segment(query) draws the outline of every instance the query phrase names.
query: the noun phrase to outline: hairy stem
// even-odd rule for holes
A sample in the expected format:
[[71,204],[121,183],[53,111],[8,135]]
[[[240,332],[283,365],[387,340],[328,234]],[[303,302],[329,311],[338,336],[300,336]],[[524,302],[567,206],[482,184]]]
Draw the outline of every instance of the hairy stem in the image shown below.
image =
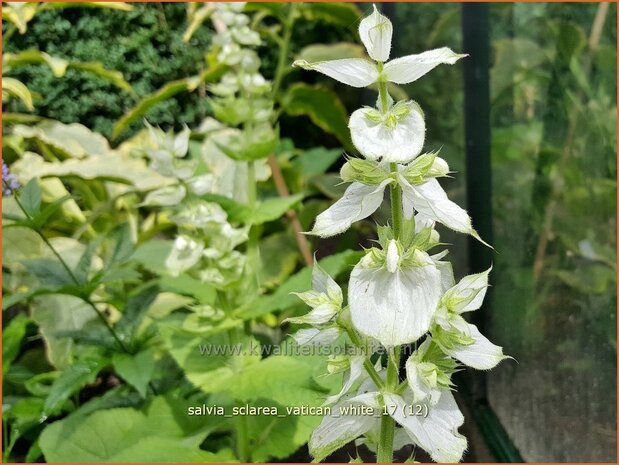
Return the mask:
[[[395,239],[399,239],[402,232],[403,217],[402,198],[402,193],[400,185],[397,183],[392,183],[390,187],[390,194],[392,214],[392,219],[394,235]],[[391,173],[396,174],[397,172],[397,163],[391,163],[390,166]]]

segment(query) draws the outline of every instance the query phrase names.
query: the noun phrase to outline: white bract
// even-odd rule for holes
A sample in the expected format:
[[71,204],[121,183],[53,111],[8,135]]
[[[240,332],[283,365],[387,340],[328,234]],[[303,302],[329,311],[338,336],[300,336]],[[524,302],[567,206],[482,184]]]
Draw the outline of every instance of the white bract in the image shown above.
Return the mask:
[[[401,443],[414,443],[426,450],[435,461],[447,463],[459,462],[467,446],[467,440],[456,431],[464,423],[464,418],[449,390],[444,390],[436,404],[427,407],[427,416],[413,413],[417,404],[423,413],[426,404],[414,403],[410,391],[400,395],[389,392],[382,393],[371,380],[366,380],[359,388],[356,394],[344,396],[340,401],[331,407],[331,415],[325,417],[313,434],[309,442],[310,452],[315,459],[321,460],[344,445],[361,435],[366,434],[368,438],[376,436],[373,432],[379,429],[381,416],[386,412],[402,427],[408,438]],[[360,406],[364,409],[362,414],[358,414]]]
[[441,274],[427,254],[419,250],[414,250],[407,259],[401,261],[393,241],[386,252],[373,249],[356,265],[351,274],[349,288],[349,302],[353,326],[363,335],[374,338],[384,345],[390,347],[414,342],[429,330],[433,315],[441,295]]

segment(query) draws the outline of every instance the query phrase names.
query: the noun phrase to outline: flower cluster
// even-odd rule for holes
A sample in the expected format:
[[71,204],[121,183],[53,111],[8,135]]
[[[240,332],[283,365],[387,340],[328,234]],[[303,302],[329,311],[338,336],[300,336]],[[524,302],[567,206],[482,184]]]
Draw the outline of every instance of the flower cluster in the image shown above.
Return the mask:
[[172,249],[165,262],[168,270],[172,275],[177,276],[183,273],[190,274],[195,273],[202,282],[208,283],[219,289],[223,289],[239,280],[242,275],[246,261],[246,256],[234,248],[247,240],[247,228],[234,228],[227,222],[227,213],[217,204],[198,200],[184,206],[170,217],[181,232],[176,238]]
[[208,87],[210,94],[209,103],[216,119],[232,128],[223,134],[219,131],[212,133],[213,143],[231,159],[248,161],[261,159],[271,154],[278,143],[278,134],[270,122],[273,115],[273,101],[270,96],[271,84],[259,72],[261,62],[256,52],[252,48],[261,44],[259,34],[249,27],[250,18],[242,13],[245,3],[215,3],[212,18],[217,33],[214,38],[218,62],[226,64],[228,69],[221,78],[219,82]]
[[2,192],[3,196],[10,196],[16,190],[21,186],[16,176],[10,172],[9,168],[2,159]]
[[[359,33],[370,59],[355,58],[314,63],[294,62],[297,66],[318,71],[351,86],[362,87],[378,84],[379,96],[376,107],[359,109],[352,113],[349,124],[354,145],[364,158],[349,158],[340,172],[342,180],[351,183],[342,198],[317,217],[312,233],[324,238],[344,232],[355,222],[368,217],[381,206],[387,187],[391,191],[393,223],[379,228],[377,246],[367,250],[350,275],[347,306],[336,283],[318,267],[314,271],[314,290],[299,296],[314,309],[307,315],[289,321],[312,326],[298,332],[296,338],[299,343],[332,341],[343,332],[349,334],[353,342],[377,341],[391,352],[387,367],[369,362],[372,351],[337,362],[347,372],[341,393],[326,400],[333,405],[334,416],[325,417],[313,434],[309,446],[318,461],[346,443],[359,437],[371,447],[385,448],[380,417],[340,415],[342,406],[360,404],[387,412],[398,425],[394,442],[397,446],[412,443],[426,450],[434,460],[441,462],[460,461],[468,442],[458,431],[464,420],[452,395],[452,375],[461,364],[484,370],[492,368],[504,358],[502,349],[486,339],[475,326],[467,322],[462,315],[480,308],[488,286],[488,271],[464,277],[456,284],[450,263],[443,260],[448,251],[432,252],[441,243],[435,224],[440,223],[456,231],[470,234],[480,240],[466,211],[448,199],[437,179],[448,175],[449,165],[435,153],[422,153],[425,134],[424,115],[418,104],[412,101],[394,102],[386,89],[388,81],[400,84],[413,82],[440,64],[452,64],[464,56],[442,48],[389,61],[392,32],[391,22],[374,8],[373,13],[360,22]],[[397,371],[390,364],[399,365],[400,346],[414,343],[417,348],[405,363],[407,380],[398,380]],[[406,414],[406,408],[414,404],[424,405],[427,415]]]
[[216,188],[215,175],[210,172],[201,173],[205,167],[201,165],[202,160],[187,158],[190,134],[188,127],[176,135],[148,125],[149,140],[144,151],[149,161],[150,168],[171,179],[171,184],[148,193],[143,204],[153,206],[168,207],[170,211],[169,219],[177,226],[179,233],[165,262],[168,273],[174,276],[184,273],[193,274],[202,281],[222,289],[238,281],[242,275],[246,260],[246,256],[234,249],[247,240],[247,228],[234,228],[228,221],[227,213],[218,204],[206,201],[200,197],[207,193],[214,192]]

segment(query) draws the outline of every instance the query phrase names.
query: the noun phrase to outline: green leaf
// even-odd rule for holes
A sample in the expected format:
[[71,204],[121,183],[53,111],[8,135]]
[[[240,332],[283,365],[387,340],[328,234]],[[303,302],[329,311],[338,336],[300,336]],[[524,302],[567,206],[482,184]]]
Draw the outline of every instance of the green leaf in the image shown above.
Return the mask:
[[89,73],[101,78],[109,82],[115,86],[121,89],[129,92],[133,92],[133,88],[131,86],[124,78],[123,74],[116,70],[110,70],[105,68],[101,62],[69,62],[67,67],[71,68]]
[[115,139],[135,121],[142,117],[152,108],[159,103],[168,99],[181,92],[195,90],[202,82],[213,82],[219,78],[223,73],[226,68],[222,65],[217,65],[207,69],[198,75],[170,82],[165,85],[154,93],[148,95],[140,100],[137,105],[130,110],[117,121],[112,130],[112,139]]
[[260,249],[262,257],[268,257],[268,260],[263,261],[261,269],[261,277],[260,282],[267,288],[272,288],[278,285],[285,279],[295,270],[298,260],[298,252],[297,245],[293,237],[287,232],[278,232],[267,237],[261,240],[260,245]]
[[[2,19],[10,22],[15,26],[16,26],[21,35],[27,31],[27,24],[35,15],[39,6],[36,2],[25,2],[23,3],[16,3],[3,5],[2,10]],[[2,78],[3,82],[6,78]]]
[[146,397],[148,385],[154,371],[155,365],[155,361],[152,352],[147,349],[135,355],[120,353],[113,354],[113,366],[117,373],[121,377],[138,391],[142,397]]
[[123,2],[54,2],[45,5],[45,9],[56,9],[79,8],[95,8],[112,9],[124,11],[132,11],[133,7],[131,4]]
[[342,150],[338,149],[327,149],[323,147],[317,147],[303,152],[291,162],[307,182],[312,177],[326,172],[342,155]]
[[228,197],[222,195],[209,193],[201,196],[202,199],[219,204],[226,212],[230,221],[234,223],[244,223],[251,213],[248,207]]
[[[295,304],[300,300],[291,292],[303,292],[311,289],[311,268],[305,268],[290,278],[279,287],[275,293],[267,296],[263,296],[240,307],[233,312],[234,316],[246,319],[253,318],[272,312],[285,309]],[[360,258],[363,252],[359,252],[347,250],[347,251],[327,257],[319,261],[321,267],[334,278],[340,275],[341,273],[350,271]]]
[[2,371],[3,375],[7,373],[14,359],[16,358],[20,351],[22,341],[26,333],[27,326],[32,321],[24,314],[20,314],[15,317],[3,328],[2,335]]
[[7,71],[22,66],[30,64],[47,64],[55,77],[61,77],[65,75],[67,67],[69,63],[68,61],[58,57],[54,57],[44,52],[37,50],[26,50],[16,53],[7,53],[3,54],[3,64],[7,67]]
[[95,252],[103,238],[101,236],[97,239],[88,244],[86,248],[82,254],[78,263],[74,269],[73,274],[77,280],[81,284],[86,284],[88,281],[92,263]]
[[32,178],[20,192],[19,199],[26,213],[30,218],[35,217],[39,213],[41,204],[41,191],[37,179]]
[[173,242],[169,240],[155,239],[146,242],[139,246],[132,255],[131,259],[136,261],[149,271],[150,271],[158,275],[165,269],[165,263],[166,259],[173,247]]
[[312,86],[301,83],[291,85],[283,99],[283,106],[286,113],[293,116],[308,116],[312,122],[327,132],[335,135],[348,151],[353,150],[348,127],[348,115],[344,106],[335,92],[323,86]]
[[13,133],[27,139],[35,139],[61,152],[68,157],[79,158],[89,157],[95,155],[108,155],[111,151],[108,141],[101,135],[92,131],[79,123],[66,124],[56,121],[46,120],[35,126],[30,126],[18,125],[13,128]]
[[308,2],[302,4],[302,13],[307,19],[313,21],[318,19],[351,29],[356,29],[361,17],[361,12],[354,3],[330,2]]
[[303,198],[303,194],[296,194],[286,197],[274,197],[260,201],[258,206],[252,216],[251,224],[261,224],[278,219],[300,202]]
[[207,425],[200,431],[196,431],[194,425],[190,425],[186,418],[186,406],[181,410],[162,397],[157,397],[145,412],[139,411],[132,408],[116,408],[96,411],[89,415],[73,415],[49,425],[40,436],[39,444],[47,462],[82,462],[86,463],[107,462],[200,462],[204,463],[234,461],[234,457],[230,449],[222,449],[215,453],[201,450],[199,446],[213,426],[208,424],[208,420],[201,418]]
[[29,259],[22,262],[27,271],[37,278],[40,286],[56,289],[68,286],[72,286],[76,284],[67,270],[57,259],[40,258],[38,259]]
[[107,364],[108,360],[100,357],[89,357],[74,364],[62,371],[60,375],[53,383],[49,393],[45,401],[44,409],[45,415],[51,416],[60,412],[64,404],[74,393],[78,391],[87,384],[93,383],[101,369]]
[[40,332],[45,342],[47,357],[52,365],[60,369],[69,366],[72,358],[73,340],[60,336],[58,332],[72,330],[81,330],[91,325],[97,326],[101,324],[93,309],[80,299],[72,296],[56,295],[36,297],[30,305],[32,319],[38,324]]
[[34,109],[32,96],[30,92],[26,86],[20,81],[14,78],[6,77],[2,77],[3,102],[6,94],[15,96],[21,100],[29,111],[33,111]]
[[365,50],[363,46],[358,44],[345,42],[339,42],[341,43],[325,44],[314,44],[304,47],[295,58],[295,60],[304,60],[310,63],[313,63],[338,59],[353,58],[365,58]]
[[151,305],[155,300],[159,292],[159,287],[155,284],[151,284],[142,289],[136,294],[130,297],[123,311],[123,316],[117,326],[119,330],[128,336],[131,336],[142,320]]

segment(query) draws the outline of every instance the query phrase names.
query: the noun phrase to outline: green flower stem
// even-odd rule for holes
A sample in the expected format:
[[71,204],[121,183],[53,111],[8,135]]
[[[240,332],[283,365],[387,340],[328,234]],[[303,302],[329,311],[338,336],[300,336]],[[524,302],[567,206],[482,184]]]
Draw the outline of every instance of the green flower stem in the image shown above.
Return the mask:
[[[249,234],[247,249],[248,260],[247,267],[248,276],[255,281],[258,290],[260,286],[260,281],[259,276],[260,272],[259,239],[259,232],[256,225],[251,224]],[[248,161],[248,204],[249,211],[253,214],[257,207],[257,185],[254,161]]]
[[297,5],[293,3],[290,3],[287,17],[283,25],[283,34],[279,51],[277,66],[275,71],[271,93],[274,100],[280,88],[286,70],[288,66],[287,62],[294,23],[296,19],[296,11]]
[[[364,361],[364,367],[368,373],[370,377],[377,387],[381,389],[384,387],[384,384],[378,373],[374,367],[370,359],[367,356]],[[363,347],[362,342],[359,337],[353,329],[348,327],[348,325],[343,324],[339,324],[345,329],[351,340],[356,347]]]
[[[392,214],[393,230],[395,239],[400,239],[402,232],[403,217],[402,198],[402,193],[400,185],[397,183],[392,183],[390,187],[390,194]],[[390,163],[390,170],[393,175],[397,175],[397,163]]]
[[393,445],[395,429],[395,423],[392,417],[387,414],[382,414],[380,426],[380,433],[377,454],[377,463],[393,463]]

